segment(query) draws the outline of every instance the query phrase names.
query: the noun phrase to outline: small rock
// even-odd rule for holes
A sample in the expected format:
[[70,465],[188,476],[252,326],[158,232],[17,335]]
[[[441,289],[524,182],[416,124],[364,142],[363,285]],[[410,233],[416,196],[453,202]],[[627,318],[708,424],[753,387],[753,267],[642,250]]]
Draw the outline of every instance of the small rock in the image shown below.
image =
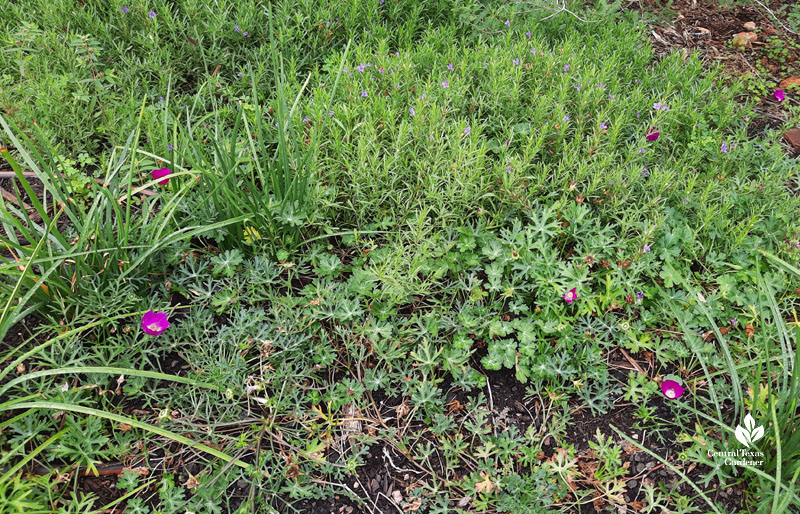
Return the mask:
[[638,463],[636,466],[636,473],[639,474],[643,472],[645,468],[645,465],[642,463]]
[[638,481],[634,479],[630,480],[626,484],[629,489],[633,489],[637,487],[638,485]]
[[783,134],[783,138],[794,148],[800,148],[800,128],[792,128]]
[[400,491],[396,490],[392,492],[391,497],[392,495],[392,500],[398,505],[400,505],[403,499],[403,497]]
[[740,48],[747,47],[751,47],[753,42],[757,41],[757,37],[756,33],[752,32],[742,32],[733,35],[733,46]]
[[747,31],[751,32],[756,30],[756,25],[753,21],[744,23],[743,28]]
[[380,487],[379,483],[377,479],[373,478],[370,483],[370,488],[372,492],[376,492],[379,488]]
[[792,76],[781,81],[778,87],[780,89],[786,89],[791,86],[795,86],[800,87],[800,77]]

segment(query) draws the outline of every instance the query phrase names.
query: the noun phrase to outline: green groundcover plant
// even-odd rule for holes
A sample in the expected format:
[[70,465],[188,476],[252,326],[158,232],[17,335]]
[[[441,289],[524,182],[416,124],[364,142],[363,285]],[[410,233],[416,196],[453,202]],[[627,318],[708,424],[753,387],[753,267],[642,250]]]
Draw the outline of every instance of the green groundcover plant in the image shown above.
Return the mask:
[[[170,5],[28,1],[0,13],[9,44],[0,59],[2,155],[14,178],[0,183],[0,271],[0,512],[100,512],[117,507],[136,513],[300,512],[344,502],[362,511],[467,512],[623,511],[634,512],[792,512],[798,509],[797,357],[800,230],[797,164],[784,155],[775,131],[751,139],[745,130],[753,109],[735,102],[745,86],[723,83],[695,57],[673,54],[656,61],[635,18],[604,2],[557,13],[527,3],[429,2],[176,2]],[[760,465],[729,466],[713,453],[746,448],[765,454]],[[394,488],[379,491],[364,479],[379,461]],[[98,495],[86,484],[100,474],[113,476],[110,495]],[[636,469],[634,455],[669,472],[668,479]],[[792,92],[769,93],[789,117]],[[738,503],[715,494],[724,488],[738,492]],[[38,92],[31,102],[20,102],[25,90]],[[575,431],[593,419],[589,436]]]

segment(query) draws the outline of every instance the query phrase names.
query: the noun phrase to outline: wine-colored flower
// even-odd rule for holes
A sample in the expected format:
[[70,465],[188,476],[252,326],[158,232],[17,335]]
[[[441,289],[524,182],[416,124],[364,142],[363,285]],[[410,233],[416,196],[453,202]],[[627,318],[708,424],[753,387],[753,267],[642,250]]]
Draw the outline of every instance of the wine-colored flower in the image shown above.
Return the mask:
[[779,102],[783,102],[785,99],[785,93],[783,89],[779,89],[775,91],[774,90],[773,96],[775,100]]
[[665,396],[670,399],[678,399],[683,395],[684,389],[681,384],[673,380],[664,380],[662,384],[662,391]]
[[[153,179],[159,179],[163,177],[167,177],[171,174],[171,170],[168,168],[161,168],[152,171],[151,174]],[[167,184],[171,179],[167,178],[159,181],[158,184],[163,185]]]
[[155,312],[151,310],[143,315],[141,324],[143,331],[149,335],[159,335],[165,331],[169,326],[169,324],[166,313],[162,312]]
[[659,138],[660,134],[660,133],[656,127],[651,127],[648,131],[646,137],[647,140],[653,142],[651,141],[655,141]]
[[572,289],[562,295],[562,298],[569,304],[571,304],[575,299],[576,301],[577,297],[576,288],[572,288]]

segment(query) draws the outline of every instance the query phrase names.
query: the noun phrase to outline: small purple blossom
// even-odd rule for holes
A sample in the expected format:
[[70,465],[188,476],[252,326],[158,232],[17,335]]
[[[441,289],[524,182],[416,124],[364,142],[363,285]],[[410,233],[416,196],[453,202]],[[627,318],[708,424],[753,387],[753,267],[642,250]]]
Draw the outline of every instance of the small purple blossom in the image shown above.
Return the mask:
[[465,135],[469,135],[471,132],[471,128],[472,127],[468,126],[464,129],[463,134]]
[[567,64],[563,66],[563,70],[564,72],[568,72],[569,71],[571,66],[570,64]]
[[724,142],[723,142],[721,146],[720,151],[723,153],[727,153],[729,149],[728,145]]
[[610,94],[608,98],[610,99],[608,100],[614,100],[615,96],[614,94]]
[[416,113],[414,108],[412,107],[410,107],[409,110],[409,112],[411,116],[415,116]]
[[505,23],[506,26],[510,27],[510,20],[506,20]]
[[605,90],[606,86],[606,84],[604,83],[600,83],[598,86],[600,89]]
[[432,133],[429,137],[430,142],[431,141],[434,141],[435,138],[433,134]]
[[170,326],[165,312],[155,312],[151,309],[142,316],[141,326],[144,332],[149,335],[160,335]]
[[643,300],[644,296],[644,292],[642,291],[637,291],[636,294],[637,301],[641,302]]
[[643,168],[642,171],[642,175],[645,177],[649,176],[650,172],[645,168]]
[[453,64],[452,63],[448,63],[447,68],[449,70],[453,70],[454,68]]
[[649,245],[645,244],[643,248],[643,253],[649,253],[651,251],[651,247]]
[[564,115],[562,119],[563,122],[567,122],[571,120],[570,119],[568,115]]
[[442,82],[442,87],[445,88],[449,88],[449,84],[446,80]]
[[156,13],[154,11],[150,11],[149,13],[149,17],[152,19],[154,19],[156,17]]
[[235,25],[234,28],[235,32],[241,32],[240,27],[237,25]]
[[424,99],[426,98],[426,94],[424,93],[421,94],[421,99],[425,100]]
[[512,170],[511,166],[508,166],[506,170],[506,173],[509,174],[513,171]]
[[365,66],[362,62],[357,68],[358,71],[362,73],[365,71]]
[[732,317],[732,318],[729,319],[730,324],[732,327],[736,327],[738,323],[738,321],[737,319]]
[[123,14],[127,14],[129,12],[129,8],[127,6],[123,6],[122,5],[121,10]]
[[532,49],[531,49],[530,53],[535,56],[537,54],[537,50],[534,48]]
[[335,114],[334,110],[329,110],[328,115],[331,117],[333,117]]
[[368,95],[367,91],[362,91],[361,94],[362,97],[367,97]]
[[653,104],[653,108],[657,111],[661,110],[662,104],[661,102],[657,102]]
[[519,58],[515,58],[513,61],[513,64],[517,66],[519,65],[520,61],[520,59]]
[[526,33],[526,35],[529,39],[531,36],[532,35],[530,30],[529,29]]
[[237,74],[238,77],[243,77],[243,72],[239,71]]
[[243,31],[243,36],[248,36],[249,34],[246,30],[244,33]]
[[173,150],[173,146],[172,144],[168,144],[167,149],[168,151],[172,151]]
[[640,148],[638,151],[639,154],[641,154],[645,153],[646,150],[644,148]]
[[607,129],[607,125],[603,122],[602,121],[599,125],[599,127],[602,131],[603,130]]
[[311,119],[307,116],[305,116],[302,121],[305,123],[308,123],[310,120]]

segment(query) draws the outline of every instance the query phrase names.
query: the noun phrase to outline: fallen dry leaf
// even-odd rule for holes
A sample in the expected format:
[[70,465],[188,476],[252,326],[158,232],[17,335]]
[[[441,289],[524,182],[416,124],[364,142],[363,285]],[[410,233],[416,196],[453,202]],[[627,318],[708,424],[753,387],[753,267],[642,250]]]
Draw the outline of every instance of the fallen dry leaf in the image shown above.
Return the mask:
[[494,484],[488,476],[484,472],[480,472],[480,476],[484,478],[484,480],[475,484],[475,493],[484,493],[488,494],[492,492],[495,488]]
[[745,328],[745,332],[748,338],[752,338],[754,336],[754,332],[755,332],[753,324],[747,324]]

